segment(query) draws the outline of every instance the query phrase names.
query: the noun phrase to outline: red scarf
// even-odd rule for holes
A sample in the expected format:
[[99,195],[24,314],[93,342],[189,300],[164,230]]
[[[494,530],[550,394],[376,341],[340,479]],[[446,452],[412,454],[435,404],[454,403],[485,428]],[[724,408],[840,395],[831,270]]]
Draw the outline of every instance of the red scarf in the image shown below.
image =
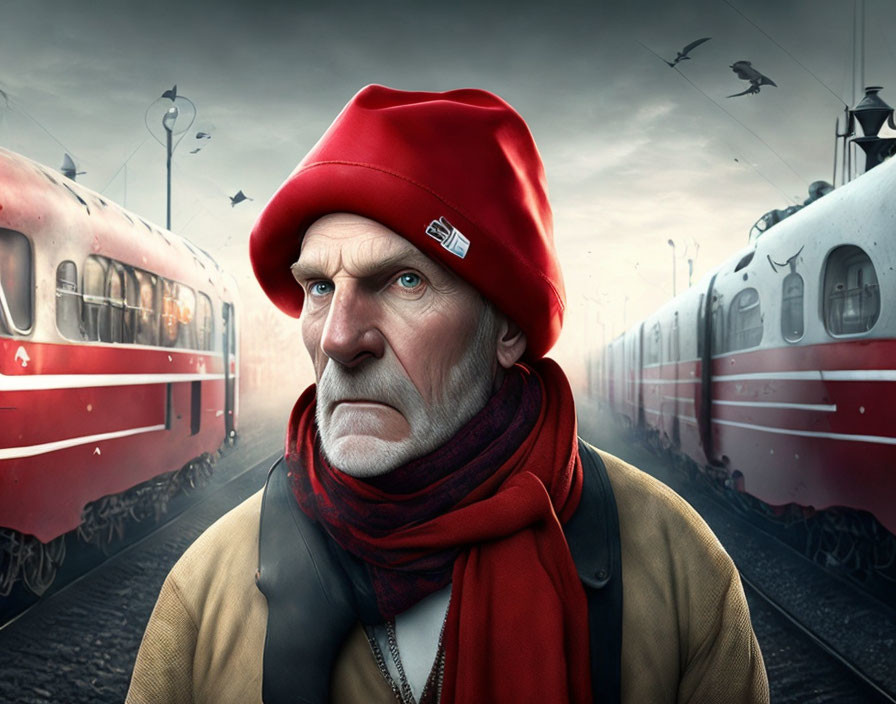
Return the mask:
[[574,404],[567,380],[557,364],[545,359],[530,367],[518,365],[509,371],[500,392],[442,448],[380,478],[363,480],[353,478],[329,466],[320,455],[314,417],[314,386],[305,391],[293,410],[287,440],[286,458],[295,494],[304,512],[320,522],[339,545],[367,564],[383,620],[390,618],[451,581],[452,591],[443,640],[446,656],[441,702],[588,702],[591,698],[588,619],[585,595],[561,528],[576,510],[581,493],[583,470],[578,456]]

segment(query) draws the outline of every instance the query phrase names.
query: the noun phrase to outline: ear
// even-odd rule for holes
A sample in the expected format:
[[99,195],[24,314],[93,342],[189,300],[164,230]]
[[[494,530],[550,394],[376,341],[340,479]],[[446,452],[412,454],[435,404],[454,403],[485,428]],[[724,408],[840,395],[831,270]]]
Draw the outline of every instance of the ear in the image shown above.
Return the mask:
[[505,316],[501,315],[498,328],[499,334],[497,348],[497,358],[500,365],[506,369],[511,368],[522,356],[525,351],[527,342],[525,335],[517,324]]

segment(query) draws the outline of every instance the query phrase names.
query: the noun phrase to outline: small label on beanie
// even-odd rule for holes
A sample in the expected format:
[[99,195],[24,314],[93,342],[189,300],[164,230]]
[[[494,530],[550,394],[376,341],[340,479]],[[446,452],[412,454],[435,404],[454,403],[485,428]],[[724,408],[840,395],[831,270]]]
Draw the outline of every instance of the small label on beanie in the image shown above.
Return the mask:
[[437,240],[443,248],[461,258],[465,258],[469,248],[470,242],[462,233],[449,223],[445,217],[441,217],[437,220],[433,220],[426,229],[426,233],[431,237]]

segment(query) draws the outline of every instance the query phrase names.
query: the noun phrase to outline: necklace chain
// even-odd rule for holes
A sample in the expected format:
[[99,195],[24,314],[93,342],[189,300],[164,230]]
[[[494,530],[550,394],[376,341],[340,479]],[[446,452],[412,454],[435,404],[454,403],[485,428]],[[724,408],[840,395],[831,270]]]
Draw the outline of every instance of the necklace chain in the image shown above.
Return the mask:
[[391,656],[399,677],[399,687],[402,704],[417,704],[407,678],[401,661],[395,629],[394,620],[390,619],[385,624],[388,645]]
[[[401,704],[417,704],[404,670],[399,651],[394,619],[390,619],[384,623],[389,654],[394,664],[399,677],[398,684],[393,680],[384,659],[376,638],[373,627],[365,627],[376,662],[380,672]],[[430,674],[424,689],[421,700],[428,700],[427,689],[435,683],[436,691],[435,702],[440,702],[442,697],[445,663],[445,653],[443,645],[443,640],[447,614],[446,609],[446,617],[442,622],[434,665],[435,672]],[[434,673],[436,681],[432,682]]]

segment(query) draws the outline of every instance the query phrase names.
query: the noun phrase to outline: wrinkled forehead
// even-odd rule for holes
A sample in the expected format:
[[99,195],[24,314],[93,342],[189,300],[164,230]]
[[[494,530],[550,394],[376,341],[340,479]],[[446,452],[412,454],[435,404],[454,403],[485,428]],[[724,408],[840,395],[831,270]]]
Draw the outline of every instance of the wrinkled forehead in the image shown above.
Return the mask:
[[405,265],[419,267],[448,274],[448,270],[426,255],[405,238],[377,221],[351,213],[332,213],[319,218],[309,226],[304,236],[298,261],[293,266],[293,271],[298,279],[301,272],[312,270],[317,271],[348,266],[363,269],[373,266]]
[[347,242],[381,241],[381,246],[388,244],[392,247],[399,248],[404,246],[417,250],[409,241],[378,221],[354,213],[340,212],[325,215],[314,221],[307,229],[302,241],[300,253],[304,254],[307,248],[324,247],[330,244],[340,245]]

